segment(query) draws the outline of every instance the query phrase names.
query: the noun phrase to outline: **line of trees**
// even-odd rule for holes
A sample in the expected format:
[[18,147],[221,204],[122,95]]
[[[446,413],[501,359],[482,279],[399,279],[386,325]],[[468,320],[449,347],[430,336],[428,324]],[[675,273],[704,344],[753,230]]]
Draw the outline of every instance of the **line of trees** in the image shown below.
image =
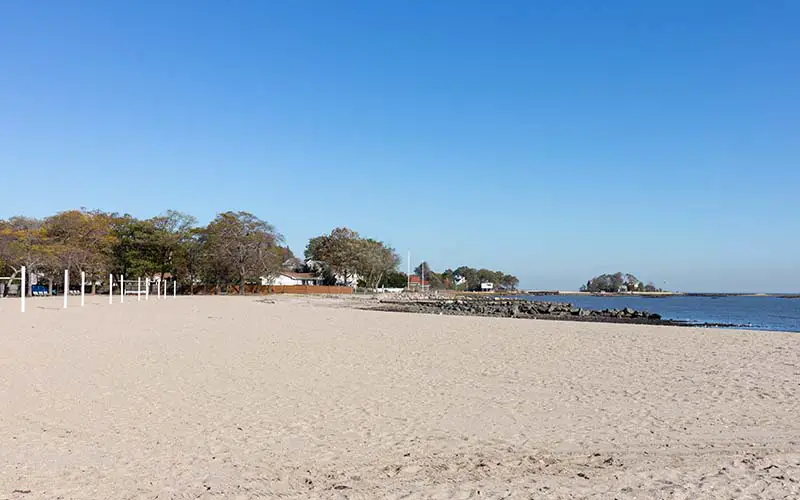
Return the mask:
[[455,269],[447,269],[440,273],[433,271],[427,262],[423,262],[414,269],[414,274],[424,278],[432,289],[452,289],[470,291],[480,290],[480,284],[486,282],[493,283],[497,289],[515,290],[520,282],[517,277],[500,271],[494,271],[486,269],[477,269],[466,266],[461,266]]
[[645,284],[635,276],[631,274],[618,272],[614,274],[604,274],[590,279],[586,284],[581,287],[581,291],[597,293],[602,292],[608,293],[631,292],[658,292],[663,291],[650,282]]
[[[311,239],[305,250],[306,261],[296,259],[274,226],[250,213],[229,211],[220,213],[206,226],[199,226],[196,218],[188,214],[172,210],[153,218],[139,219],[130,215],[80,209],[65,211],[43,219],[19,216],[0,221],[0,276],[9,284],[18,278],[23,265],[28,273],[29,295],[33,284],[32,277],[48,283],[51,291],[54,285],[62,285],[64,269],[69,270],[71,283],[77,283],[81,272],[85,272],[92,293],[97,293],[97,284],[105,284],[109,274],[124,275],[133,278],[171,275],[185,289],[193,293],[195,284],[223,286],[238,284],[240,293],[244,293],[245,284],[273,277],[287,267],[320,274],[326,284],[357,285],[370,288],[386,287],[399,288],[406,286],[408,276],[398,270],[400,259],[396,251],[383,242],[363,237],[351,229],[342,227]],[[477,290],[481,282],[490,281],[500,288],[515,289],[518,283],[518,278],[500,272],[463,266],[436,274],[423,262],[415,271],[418,276],[425,270],[425,279],[435,289]]]
[[[54,284],[61,284],[64,269],[68,270],[73,284],[83,271],[95,294],[97,284],[110,274],[138,277],[170,274],[182,284],[191,287],[198,281],[219,285],[235,283],[242,285],[249,280],[277,273],[285,259],[292,256],[290,250],[282,245],[283,238],[272,225],[247,212],[224,212],[219,214],[206,226],[198,226],[194,216],[171,210],[160,216],[148,219],[138,219],[129,215],[79,209],[66,211],[43,219],[19,216],[0,221],[0,276],[5,276],[8,284],[19,277],[23,265],[30,276],[46,279],[51,290]],[[28,278],[29,294],[32,280]]]
[[[360,286],[370,288],[386,287],[391,288],[405,288],[409,277],[396,269],[401,261],[395,250],[382,242],[367,238],[362,238],[357,232],[345,227],[335,229],[329,234],[321,235],[310,240],[305,252],[307,270],[322,272],[326,283],[344,283],[349,284],[355,281]],[[519,283],[518,278],[501,272],[484,269],[476,269],[466,266],[446,270],[440,273],[431,270],[427,262],[422,262],[414,271],[414,275],[422,277],[424,270],[424,278],[432,289],[479,290],[481,282],[491,282],[501,289],[516,289]]]

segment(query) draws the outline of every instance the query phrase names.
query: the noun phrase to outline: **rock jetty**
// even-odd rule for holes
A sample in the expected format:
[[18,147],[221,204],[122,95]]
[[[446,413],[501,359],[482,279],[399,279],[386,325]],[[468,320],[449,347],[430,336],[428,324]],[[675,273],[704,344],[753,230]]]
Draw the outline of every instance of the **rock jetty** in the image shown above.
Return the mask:
[[443,299],[381,300],[377,306],[370,308],[387,311],[436,314],[541,319],[558,319],[562,320],[654,324],[667,324],[672,325],[685,323],[666,320],[662,320],[660,315],[628,308],[620,309],[593,310],[576,307],[568,303],[562,303],[503,298],[453,298]]

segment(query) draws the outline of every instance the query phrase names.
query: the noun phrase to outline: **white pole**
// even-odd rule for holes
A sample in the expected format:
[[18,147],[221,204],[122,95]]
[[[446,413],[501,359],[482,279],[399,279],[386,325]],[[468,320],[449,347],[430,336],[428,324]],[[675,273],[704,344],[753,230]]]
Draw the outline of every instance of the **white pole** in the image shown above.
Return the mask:
[[411,266],[411,253],[412,252],[408,251],[408,255],[407,268],[408,272],[407,273],[407,289],[411,290],[410,289]]
[[140,301],[141,299],[141,277],[137,278],[137,301]]
[[85,307],[85,272],[81,270],[81,307]]
[[113,304],[113,274],[109,274],[109,304]]
[[63,308],[66,309],[68,305],[69,282],[69,273],[67,269],[65,269],[64,272],[64,293]]
[[157,299],[160,299],[161,287],[161,279],[160,277],[156,279],[156,283]]
[[167,289],[168,281],[166,280],[164,280],[163,296],[165,300],[167,296]]
[[146,278],[145,281],[145,299],[146,301],[149,300],[150,278]]
[[124,275],[120,274],[120,303],[124,303],[125,284],[124,283]]
[[26,276],[27,272],[25,266],[21,266],[21,288],[20,292],[21,304],[21,312],[25,313],[26,307]]
[[177,281],[173,280],[173,297],[176,298],[177,294],[176,289],[177,291],[177,287],[176,282]]

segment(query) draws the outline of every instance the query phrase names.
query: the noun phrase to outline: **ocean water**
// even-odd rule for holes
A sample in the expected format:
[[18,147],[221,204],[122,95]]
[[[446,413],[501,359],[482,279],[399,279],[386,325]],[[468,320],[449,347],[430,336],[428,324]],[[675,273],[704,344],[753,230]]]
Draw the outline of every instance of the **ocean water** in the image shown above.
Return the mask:
[[531,300],[573,303],[577,307],[592,309],[621,309],[627,307],[659,314],[664,319],[686,321],[692,323],[715,323],[734,324],[741,328],[765,330],[800,332],[800,299],[754,296],[699,297],[693,296],[652,297],[634,296],[578,296],[560,295],[532,296],[524,295],[519,297]]

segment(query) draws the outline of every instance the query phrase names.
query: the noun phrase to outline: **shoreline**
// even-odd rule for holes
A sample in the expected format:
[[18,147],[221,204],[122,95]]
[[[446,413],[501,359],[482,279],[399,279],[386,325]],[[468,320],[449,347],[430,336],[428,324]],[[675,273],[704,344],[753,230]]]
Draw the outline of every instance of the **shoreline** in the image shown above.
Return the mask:
[[800,293],[754,293],[724,292],[624,292],[618,293],[596,292],[566,291],[545,291],[529,290],[511,294],[497,292],[498,295],[508,295],[545,296],[549,295],[574,296],[617,297],[640,297],[655,298],[678,297],[708,297],[712,298],[723,297],[767,297],[791,299],[800,299]]
[[590,323],[634,324],[639,325],[708,328],[728,328],[745,329],[748,325],[726,323],[706,322],[698,323],[678,320],[664,319],[657,314],[627,308],[619,310],[614,309],[596,310],[578,308],[569,303],[549,302],[536,302],[523,299],[478,298],[474,297],[467,299],[418,299],[394,300],[388,299],[380,300],[378,305],[362,305],[361,309],[388,312],[430,314],[435,315],[528,319]]

